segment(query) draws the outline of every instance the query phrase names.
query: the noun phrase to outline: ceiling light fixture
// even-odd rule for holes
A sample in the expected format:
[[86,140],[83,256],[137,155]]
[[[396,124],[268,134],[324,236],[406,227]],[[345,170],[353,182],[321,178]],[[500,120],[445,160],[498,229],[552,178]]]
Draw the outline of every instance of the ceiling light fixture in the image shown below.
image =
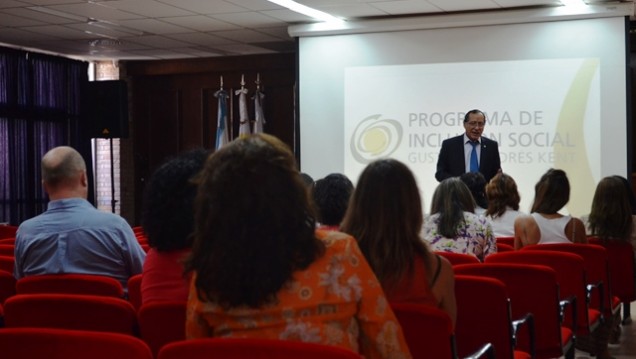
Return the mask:
[[588,5],[583,1],[585,0],[560,0],[563,5],[567,7],[583,7]]
[[329,14],[312,8],[301,4],[291,0],[268,0],[268,1],[276,4],[298,13],[305,15],[324,22],[343,22],[344,20]]

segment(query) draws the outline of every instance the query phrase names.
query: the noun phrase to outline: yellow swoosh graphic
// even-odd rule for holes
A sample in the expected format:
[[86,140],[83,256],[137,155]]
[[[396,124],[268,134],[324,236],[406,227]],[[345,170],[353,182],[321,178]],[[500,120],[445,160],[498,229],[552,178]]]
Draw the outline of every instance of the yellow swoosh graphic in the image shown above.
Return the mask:
[[[578,216],[588,213],[591,206],[593,196],[596,185],[588,159],[586,148],[583,123],[585,118],[585,113],[592,80],[599,66],[599,59],[586,59],[577,73],[564,100],[560,113],[557,125],[556,134],[561,137],[564,141],[554,143],[553,148],[555,158],[554,163],[555,167],[563,170],[567,173],[571,187],[570,200],[566,207],[572,215]],[[565,141],[566,137],[570,141]],[[571,160],[576,157],[576,161]]]

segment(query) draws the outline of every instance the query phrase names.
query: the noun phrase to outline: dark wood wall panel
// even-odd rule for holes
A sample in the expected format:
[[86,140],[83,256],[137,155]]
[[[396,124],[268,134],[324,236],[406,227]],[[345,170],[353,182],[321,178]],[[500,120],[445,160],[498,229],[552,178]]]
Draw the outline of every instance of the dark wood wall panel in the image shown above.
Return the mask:
[[238,136],[239,120],[239,100],[233,91],[240,89],[242,75],[248,92],[248,108],[250,120],[254,121],[254,105],[252,97],[256,88],[255,80],[260,76],[261,88],[265,95],[263,103],[266,121],[265,132],[277,136],[293,149],[294,141],[294,110],[295,54],[277,54],[203,59],[122,62],[125,77],[129,83],[133,148],[135,159],[135,216],[139,219],[144,184],[155,169],[169,157],[196,147],[213,148],[215,144],[218,103],[213,94],[220,88],[220,80],[222,75],[224,88],[230,93],[229,111],[235,121],[230,125],[234,136]]

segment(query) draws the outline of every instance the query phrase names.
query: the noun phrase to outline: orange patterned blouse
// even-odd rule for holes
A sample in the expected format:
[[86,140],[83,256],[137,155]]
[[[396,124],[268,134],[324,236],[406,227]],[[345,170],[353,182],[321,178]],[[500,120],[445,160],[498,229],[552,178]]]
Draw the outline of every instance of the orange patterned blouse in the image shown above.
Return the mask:
[[342,233],[317,230],[317,236],[326,243],[326,253],[306,269],[295,272],[293,278],[278,294],[278,302],[261,308],[237,307],[226,311],[215,302],[201,302],[196,294],[195,273],[191,282],[186,323],[186,335],[188,339],[206,337],[249,337],[304,341],[337,346],[349,349],[364,355],[366,359],[381,358],[405,359],[411,357],[401,329],[387,301],[380,284],[351,236]]

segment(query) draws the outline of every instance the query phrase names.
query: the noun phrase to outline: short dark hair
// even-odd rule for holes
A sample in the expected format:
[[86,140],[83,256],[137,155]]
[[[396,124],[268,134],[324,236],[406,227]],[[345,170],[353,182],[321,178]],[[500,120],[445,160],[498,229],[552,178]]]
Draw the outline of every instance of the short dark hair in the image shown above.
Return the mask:
[[477,205],[485,209],[488,207],[488,202],[486,198],[485,192],[486,180],[483,174],[479,172],[468,172],[461,175],[460,178],[466,185],[470,191]]
[[347,209],[350,197],[353,191],[354,187],[351,181],[344,174],[336,173],[332,173],[323,178],[318,180],[314,183],[313,194],[313,199],[317,208],[318,222],[325,225],[339,225],[343,218]]
[[190,247],[192,243],[192,234],[194,227],[194,200],[196,193],[196,185],[190,180],[202,169],[209,152],[203,149],[195,149],[178,155],[164,162],[152,175],[145,189],[142,210],[142,226],[147,236],[149,245],[159,251],[170,251]]
[[479,114],[483,115],[485,120],[486,120],[486,116],[484,112],[478,109],[474,109],[469,111],[465,114],[463,122],[465,123],[468,122],[470,113],[471,114]]

